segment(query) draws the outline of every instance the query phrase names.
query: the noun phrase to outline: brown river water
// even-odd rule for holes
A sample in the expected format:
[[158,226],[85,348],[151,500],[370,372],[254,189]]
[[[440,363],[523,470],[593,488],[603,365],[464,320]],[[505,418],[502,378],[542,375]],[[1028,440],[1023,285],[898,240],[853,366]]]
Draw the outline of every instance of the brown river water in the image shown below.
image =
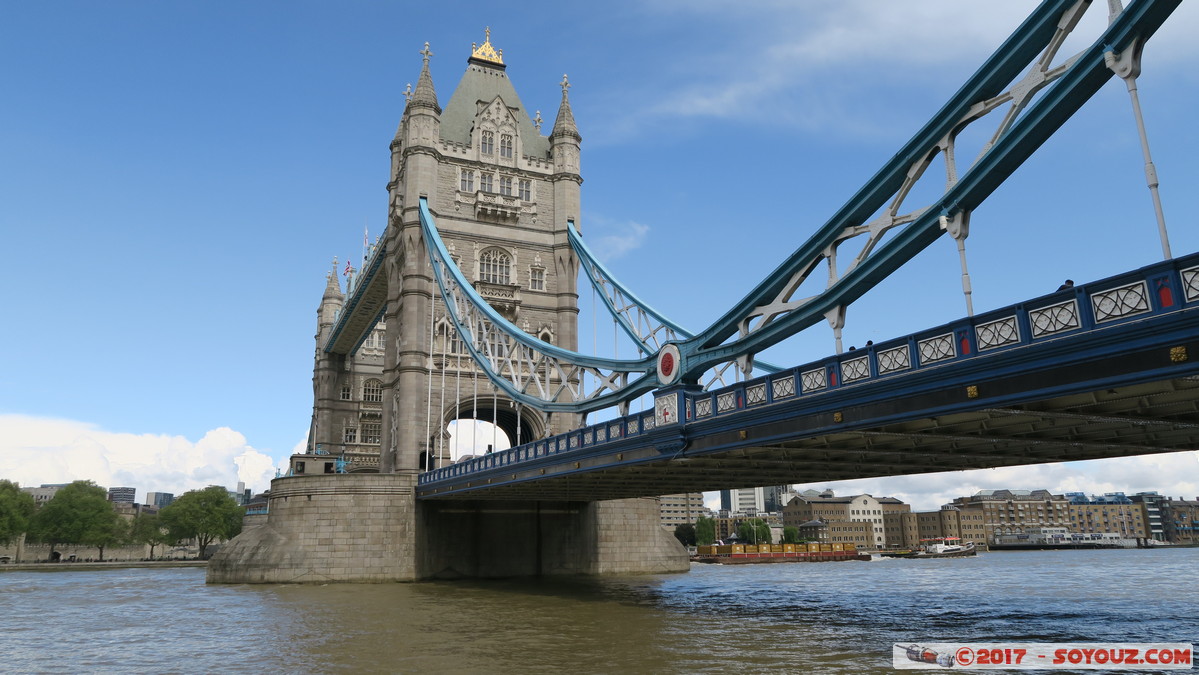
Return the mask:
[[9,673],[783,673],[891,673],[891,645],[896,642],[1199,642],[1199,549],[984,553],[975,558],[738,566],[694,565],[688,575],[363,585],[205,585],[203,568],[0,572],[0,672]]

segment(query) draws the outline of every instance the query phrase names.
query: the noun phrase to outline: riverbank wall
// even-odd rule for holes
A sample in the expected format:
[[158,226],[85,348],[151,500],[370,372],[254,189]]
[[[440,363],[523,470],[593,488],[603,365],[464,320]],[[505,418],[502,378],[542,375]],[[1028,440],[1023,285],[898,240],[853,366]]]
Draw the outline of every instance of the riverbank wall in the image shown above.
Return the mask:
[[206,567],[209,561],[203,560],[146,560],[144,561],[66,562],[50,563],[46,562],[36,563],[18,563],[0,564],[0,572],[28,571],[49,572],[62,572],[138,568],[168,568],[191,567]]

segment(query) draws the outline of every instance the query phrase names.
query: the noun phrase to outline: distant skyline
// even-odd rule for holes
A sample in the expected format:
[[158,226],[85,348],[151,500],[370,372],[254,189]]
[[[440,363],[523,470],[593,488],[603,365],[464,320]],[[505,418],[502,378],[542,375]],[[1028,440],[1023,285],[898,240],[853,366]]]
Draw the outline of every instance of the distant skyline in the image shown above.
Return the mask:
[[[875,497],[893,497],[911,505],[916,510],[936,510],[957,498],[972,496],[983,490],[1032,490],[1047,489],[1041,486],[1003,485],[955,493],[936,504],[931,504],[924,495],[917,496],[918,502],[913,502],[896,494],[881,492],[872,492],[868,489],[855,489],[855,485],[869,487],[872,480],[895,482],[896,478],[856,480],[786,486],[799,493],[809,490],[823,491],[831,490],[839,497],[853,496],[860,494],[870,494]],[[1079,489],[1049,490],[1052,494],[1083,493],[1090,497],[1114,493],[1122,493],[1130,497],[1141,492],[1155,492],[1164,496],[1178,499],[1199,500],[1199,495],[1166,493],[1158,489],[1148,489],[1130,490],[1113,486],[1100,492]],[[138,504],[147,504],[148,494],[155,493],[170,492],[163,490],[146,490],[130,485],[105,485],[96,483],[109,492],[114,488],[135,488],[134,502]],[[720,510],[719,492],[708,493],[704,505],[716,512]],[[65,481],[61,483],[20,484],[22,488],[34,488],[66,484],[72,481]],[[236,492],[237,484],[222,487]],[[92,480],[87,478],[77,478],[73,480]],[[954,492],[950,488],[945,494]],[[180,494],[171,493],[177,498]]]
[[[515,7],[473,4],[231,2],[170,3],[68,1],[8,4],[0,27],[0,91],[0,242],[9,256],[0,278],[8,329],[0,333],[0,476],[27,485],[90,479],[100,484],[179,494],[213,484],[262,490],[306,439],[312,404],[312,359],[317,308],[333,258],[358,262],[364,225],[373,241],[385,225],[389,146],[404,107],[404,85],[416,82],[426,40],[436,93],[444,106],[487,26],[525,106],[552,124],[565,72],[582,142],[582,232],[606,265],[648,302],[687,328],[702,329],[745,294],[840,206],[925,122],[1037,4],[1030,0],[1006,2],[815,0],[805,3],[623,0],[594,5],[533,0]],[[1067,277],[1081,283],[1159,261],[1161,252],[1126,88],[1115,78],[973,215],[967,249],[977,312],[1051,292]],[[1199,105],[1199,3],[1184,3],[1146,47],[1139,88],[1175,256],[1199,251],[1199,167],[1194,118]],[[1017,488],[1091,492],[1156,490],[1174,496],[1199,494],[1199,452],[802,486],[898,497],[924,510],[979,489]],[[902,335],[964,316],[957,254],[952,242],[938,241],[848,309],[845,346]],[[834,352],[830,330],[822,324],[761,355],[782,365],[804,363]],[[589,291],[580,296],[580,348],[604,352],[612,324],[596,321]],[[1093,2],[1080,29],[1094,36],[1107,17],[1106,4]],[[1084,46],[1072,38],[1064,54]]]

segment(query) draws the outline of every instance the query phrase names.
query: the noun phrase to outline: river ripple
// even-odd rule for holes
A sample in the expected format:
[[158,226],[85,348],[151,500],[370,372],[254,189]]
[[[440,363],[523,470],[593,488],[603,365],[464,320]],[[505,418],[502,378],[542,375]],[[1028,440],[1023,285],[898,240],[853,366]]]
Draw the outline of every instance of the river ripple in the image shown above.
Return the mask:
[[734,566],[694,565],[689,575],[407,584],[299,586],[208,586],[202,569],[121,569],[93,571],[0,573],[0,668],[3,672],[222,673],[708,673],[726,672],[889,673],[892,642],[1199,642],[1199,549],[991,553],[968,559]]

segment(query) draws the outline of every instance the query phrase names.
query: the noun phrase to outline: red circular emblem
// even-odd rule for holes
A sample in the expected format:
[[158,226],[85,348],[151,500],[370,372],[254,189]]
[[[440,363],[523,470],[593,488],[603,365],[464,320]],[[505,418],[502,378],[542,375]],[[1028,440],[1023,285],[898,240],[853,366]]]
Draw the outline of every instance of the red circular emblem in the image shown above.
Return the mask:
[[669,378],[673,372],[674,366],[674,355],[668,352],[662,355],[660,366],[660,373],[665,378]]

